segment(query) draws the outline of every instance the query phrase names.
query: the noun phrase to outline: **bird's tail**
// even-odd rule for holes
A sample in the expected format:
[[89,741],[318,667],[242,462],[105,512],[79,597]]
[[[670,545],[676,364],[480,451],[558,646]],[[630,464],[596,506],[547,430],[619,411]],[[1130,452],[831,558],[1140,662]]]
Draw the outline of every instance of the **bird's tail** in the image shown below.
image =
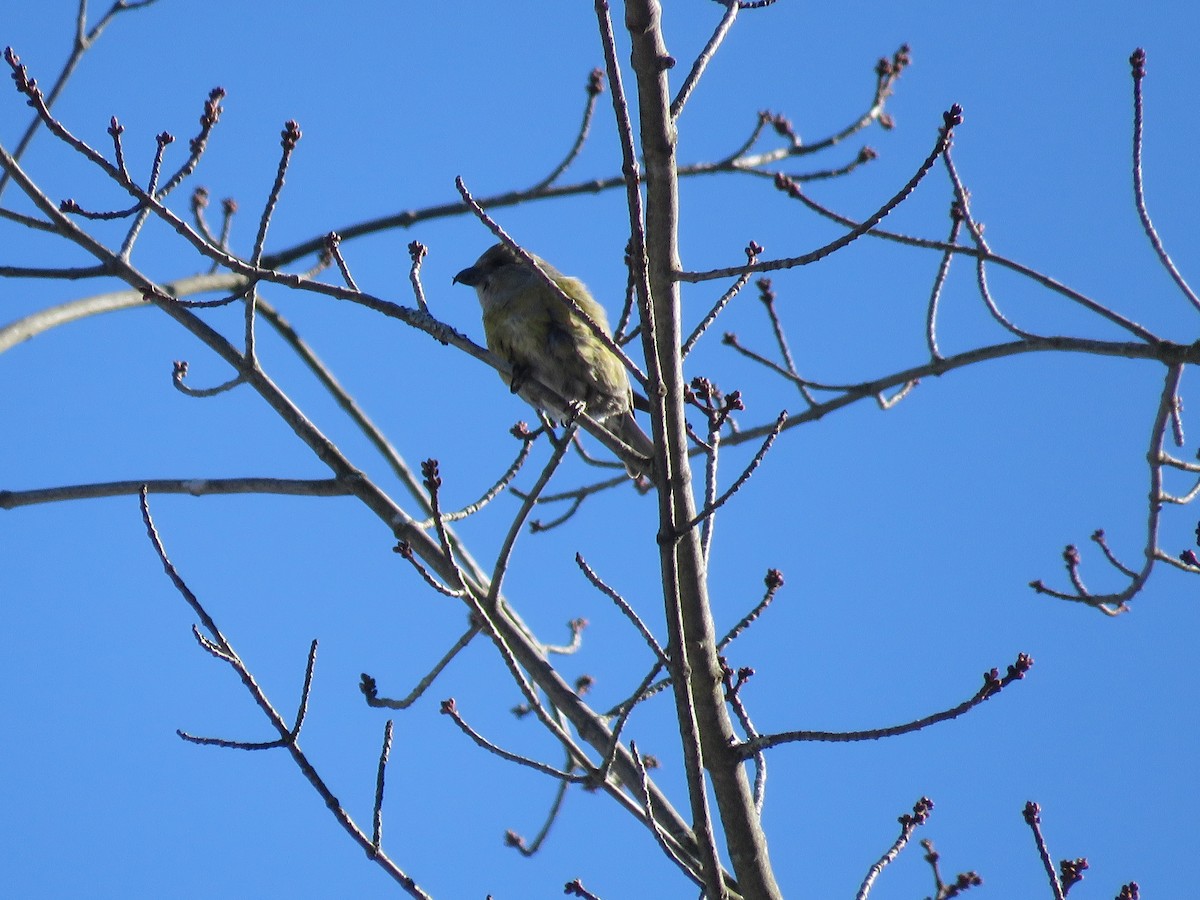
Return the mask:
[[644,464],[636,464],[630,461],[625,462],[628,474],[633,478],[651,475],[655,453],[654,443],[638,424],[631,412],[626,412],[618,418],[610,419],[608,424],[618,436],[636,452],[639,456],[648,458]]

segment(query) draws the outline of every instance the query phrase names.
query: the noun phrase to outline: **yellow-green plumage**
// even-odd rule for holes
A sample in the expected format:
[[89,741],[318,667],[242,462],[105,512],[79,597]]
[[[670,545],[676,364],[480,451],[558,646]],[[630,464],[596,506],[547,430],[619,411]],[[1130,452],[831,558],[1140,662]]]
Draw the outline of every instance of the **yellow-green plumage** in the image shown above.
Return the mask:
[[[508,247],[501,243],[489,248],[474,265],[457,274],[455,281],[475,287],[483,310],[484,331],[489,349],[513,368],[510,388],[560,422],[568,417],[568,411],[531,398],[522,389],[523,382],[530,377],[552,389],[566,401],[582,404],[590,416],[607,425],[639,453],[650,457],[654,446],[632,417],[633,396],[627,373],[620,359],[594,335],[589,327],[547,284]],[[611,334],[604,308],[592,298],[581,280],[565,276],[536,256],[539,267],[607,334]]]

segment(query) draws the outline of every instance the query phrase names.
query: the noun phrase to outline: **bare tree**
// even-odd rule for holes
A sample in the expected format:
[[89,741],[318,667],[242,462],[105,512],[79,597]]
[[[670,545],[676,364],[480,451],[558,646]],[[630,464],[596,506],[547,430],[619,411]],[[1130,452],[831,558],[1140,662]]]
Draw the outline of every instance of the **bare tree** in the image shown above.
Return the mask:
[[[113,19],[154,2],[116,3],[93,25],[81,2],[75,50],[48,92],[13,47],[4,52],[17,91],[33,110],[28,128],[13,147],[0,147],[0,194],[23,198],[0,207],[5,229],[40,232],[80,265],[0,264],[0,276],[17,281],[115,278],[128,287],[36,310],[0,328],[0,353],[69,322],[146,304],[190,334],[233,373],[217,385],[195,386],[185,361],[174,364],[173,387],[194,398],[251,390],[326,471],[320,478],[184,476],[0,490],[0,508],[15,510],[61,500],[137,497],[148,538],[172,586],[194,612],[199,647],[235,672],[273,732],[261,742],[180,732],[192,744],[286,752],[351,840],[413,897],[430,896],[414,860],[384,841],[389,761],[404,715],[467,646],[486,643],[520,697],[518,714],[539,724],[561,758],[515,751],[484,733],[471,710],[445,698],[439,709],[479,748],[555,782],[559,794],[537,838],[508,837],[519,852],[536,854],[569,789],[601,793],[651,840],[701,895],[717,899],[782,897],[762,819],[769,751],[798,742],[861,742],[919,732],[973,711],[1030,672],[1030,655],[985,662],[982,684],[964,685],[961,697],[907,721],[857,730],[763,729],[742,694],[755,672],[732,662],[731,646],[770,610],[785,581],[778,568],[765,572],[761,597],[732,618],[715,612],[709,588],[718,521],[778,445],[807,425],[864,402],[887,410],[908,398],[922,379],[953,375],[988,361],[1032,353],[1071,353],[1154,363],[1160,379],[1148,430],[1146,514],[1139,560],[1124,559],[1099,530],[1091,536],[1117,587],[1091,589],[1078,548],[1066,548],[1067,582],[1033,581],[1035,592],[1117,617],[1162,566],[1200,574],[1200,559],[1166,550],[1159,530],[1165,505],[1190,503],[1197,490],[1174,494],[1163,481],[1170,472],[1200,473],[1169,448],[1184,445],[1179,385],[1186,366],[1200,361],[1200,346],[1166,339],[1116,308],[992,250],[951,154],[963,110],[953,105],[929,129],[929,152],[868,215],[850,216],[817,202],[806,185],[852,175],[875,158],[866,147],[825,166],[809,160],[872,127],[892,125],[886,107],[911,59],[907,46],[878,61],[867,108],[822,140],[802,140],[787,117],[763,111],[732,152],[713,162],[682,162],[676,150],[689,102],[704,86],[706,70],[740,16],[771,16],[770,2],[727,3],[706,47],[692,60],[676,61],[665,40],[658,3],[628,1],[620,35],[606,1],[594,4],[605,65],[587,77],[582,125],[566,156],[533,186],[484,196],[459,177],[456,202],[372,219],[278,248],[270,239],[302,132],[294,120],[282,126],[277,167],[247,248],[230,240],[239,205],[226,200],[217,221],[207,189],[195,185],[196,170],[219,133],[226,92],[216,87],[202,103],[198,129],[183,149],[171,133],[158,134],[148,176],[134,170],[126,129],[114,114],[101,147],[53,107],[81,57]],[[472,503],[448,499],[464,492],[432,457],[413,468],[279,309],[276,297],[294,295],[351,305],[391,321],[403,341],[435,340],[516,379],[520,373],[434,313],[421,272],[431,247],[409,243],[407,298],[363,290],[351,246],[357,239],[454,216],[538,268],[504,214],[519,203],[549,209],[562,198],[607,190],[622,195],[627,213],[627,293],[614,335],[594,333],[625,361],[652,428],[655,456],[645,461],[585,407],[566,402],[548,385],[523,380],[524,392],[572,412],[568,422],[514,427],[512,453]],[[173,535],[154,516],[162,496],[240,494],[350,498],[385,527],[439,615],[467,620],[445,650],[421,647],[429,672],[409,691],[364,673],[360,687],[369,707],[398,712],[382,726],[371,821],[355,816],[301,737],[319,675],[317,639],[310,644],[295,711],[256,678],[252,656],[237,650],[236,625],[217,615],[185,566],[172,560]],[[771,273],[811,266],[871,239],[936,252],[940,258],[925,303],[923,353],[866,380],[840,384],[815,380],[794,353]],[[587,622],[572,619],[569,644],[558,646],[526,622],[528,599],[507,585],[516,554],[545,552],[517,538],[583,519],[615,493],[625,505],[646,495],[655,505],[656,596],[592,565],[585,549],[573,557],[583,577],[618,610],[644,650],[622,664],[629,685],[621,701],[592,708],[587,677],[570,678],[555,661],[580,649]],[[794,206],[832,223],[837,236],[805,252],[773,256],[752,239],[729,264],[695,271],[680,263],[681,185],[698,177],[766,179]],[[744,415],[743,389],[729,390],[707,375],[684,374],[693,349],[713,342],[720,317],[742,291],[756,293],[769,322],[769,348],[728,333],[723,343],[790,391],[800,411]],[[387,467],[385,480],[323,428],[260,351],[264,334],[289,350]],[[1038,330],[1011,313],[989,284],[995,271],[1015,274],[1109,329],[1109,337]],[[973,269],[979,304],[1007,336],[952,352],[940,333],[942,295],[953,268]],[[952,192],[949,232],[939,241],[888,228],[888,218],[924,181],[942,176]],[[1185,304],[1200,305],[1151,223],[1141,179],[1143,52],[1133,53],[1135,205],[1147,239]],[[30,148],[39,130],[89,165],[75,199],[52,197],[41,187]],[[665,770],[682,775],[671,789],[656,780],[664,751],[642,752],[634,716],[658,695],[670,696],[675,743]],[[934,803],[923,796],[899,816],[900,834],[863,863],[862,899],[929,817]],[[601,121],[615,134],[621,161],[608,178],[567,181],[570,168]],[[1024,809],[1053,896],[1062,898],[1083,875],[1084,859],[1053,861],[1043,837],[1037,803]],[[163,278],[138,253],[150,234],[185,245],[206,271]],[[506,492],[520,500],[491,549],[482,550],[462,534]],[[957,896],[980,882],[974,871],[944,880],[933,844],[923,842],[937,898]],[[683,286],[717,284],[705,311],[687,307]],[[82,199],[115,189],[122,201],[97,208]],[[555,502],[568,510],[549,522],[534,517]],[[405,402],[433,404],[432,393],[407,392]],[[594,897],[578,880],[566,892]],[[649,475],[630,480],[621,462]],[[718,466],[733,450],[734,472]],[[1130,882],[1119,896],[1137,897]]]

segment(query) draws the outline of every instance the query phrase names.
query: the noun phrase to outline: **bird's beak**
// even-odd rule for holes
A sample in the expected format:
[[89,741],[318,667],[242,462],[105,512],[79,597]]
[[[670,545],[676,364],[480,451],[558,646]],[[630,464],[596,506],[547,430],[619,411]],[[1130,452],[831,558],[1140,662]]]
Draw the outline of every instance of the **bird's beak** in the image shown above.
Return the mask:
[[469,286],[476,286],[482,281],[478,267],[472,266],[461,271],[454,276],[452,280],[452,284],[463,284]]

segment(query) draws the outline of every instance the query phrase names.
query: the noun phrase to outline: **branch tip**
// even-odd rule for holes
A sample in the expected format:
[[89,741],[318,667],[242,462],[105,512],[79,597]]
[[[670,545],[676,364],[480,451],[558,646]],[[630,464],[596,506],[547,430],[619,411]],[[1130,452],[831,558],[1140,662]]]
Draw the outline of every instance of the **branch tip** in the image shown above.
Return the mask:
[[288,151],[293,150],[303,135],[298,123],[294,120],[287,120],[281,134],[281,145]]
[[589,96],[596,96],[603,93],[605,89],[605,76],[604,71],[600,68],[594,68],[590,73],[586,87],[586,91]]
[[1145,50],[1139,47],[1131,55],[1129,59],[1132,71],[1132,75],[1135,80],[1140,80],[1146,76],[1146,62],[1147,58]]

